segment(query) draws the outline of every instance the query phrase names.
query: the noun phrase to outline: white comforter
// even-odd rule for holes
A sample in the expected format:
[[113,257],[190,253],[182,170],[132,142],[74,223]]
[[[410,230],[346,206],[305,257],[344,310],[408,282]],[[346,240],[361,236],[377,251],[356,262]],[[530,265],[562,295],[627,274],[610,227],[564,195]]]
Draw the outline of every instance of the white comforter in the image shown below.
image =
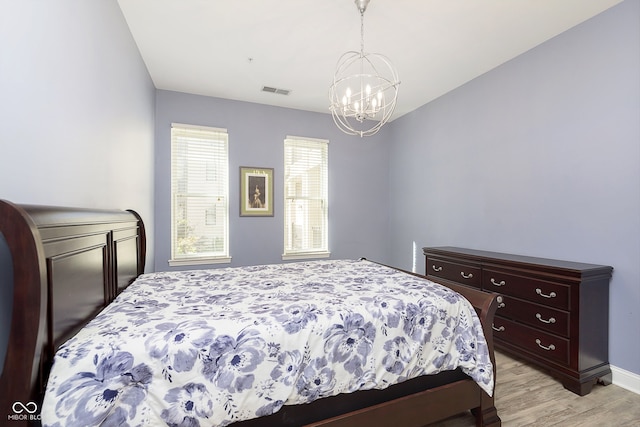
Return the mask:
[[481,325],[472,306],[460,295],[440,285],[367,261],[317,261],[284,264],[142,275],[107,308],[59,350],[55,358],[41,414],[44,426],[141,425],[223,426],[236,421],[272,414],[285,404],[298,404],[341,393],[374,388],[381,389],[412,377],[460,368],[491,395],[493,388],[493,370]]

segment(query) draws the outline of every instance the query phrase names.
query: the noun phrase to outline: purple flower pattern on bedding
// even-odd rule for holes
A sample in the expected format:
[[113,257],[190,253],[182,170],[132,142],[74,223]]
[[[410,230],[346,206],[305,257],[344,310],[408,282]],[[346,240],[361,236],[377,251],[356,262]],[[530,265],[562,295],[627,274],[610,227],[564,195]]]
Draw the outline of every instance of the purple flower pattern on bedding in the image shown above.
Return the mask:
[[473,307],[458,294],[433,282],[367,261],[338,260],[305,262],[209,270],[144,274],[56,353],[41,414],[44,426],[140,425],[199,426],[224,426],[237,421],[272,414],[286,404],[298,404],[341,393],[388,386],[419,375],[431,374],[460,367],[490,394],[493,388],[493,370],[482,328]]

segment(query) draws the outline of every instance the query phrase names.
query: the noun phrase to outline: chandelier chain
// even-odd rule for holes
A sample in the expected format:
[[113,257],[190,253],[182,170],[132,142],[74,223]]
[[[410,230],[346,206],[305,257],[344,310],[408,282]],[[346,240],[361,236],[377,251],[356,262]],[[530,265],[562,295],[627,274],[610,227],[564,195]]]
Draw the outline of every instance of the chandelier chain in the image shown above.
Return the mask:
[[364,11],[361,11],[361,43],[360,47],[361,55],[364,56]]

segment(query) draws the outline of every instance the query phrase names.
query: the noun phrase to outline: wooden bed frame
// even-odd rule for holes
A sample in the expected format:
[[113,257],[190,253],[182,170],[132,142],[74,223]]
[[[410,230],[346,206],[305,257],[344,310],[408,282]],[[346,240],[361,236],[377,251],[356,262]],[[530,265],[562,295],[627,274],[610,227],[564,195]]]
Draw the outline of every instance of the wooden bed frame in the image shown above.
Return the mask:
[[[0,324],[0,362],[5,340],[7,344],[0,380],[0,425],[7,419],[14,426],[39,424],[39,410],[53,356],[58,348],[108,304],[144,270],[146,251],[145,227],[140,216],[135,211],[87,209],[14,204],[0,199],[0,267],[1,295],[13,295],[6,301],[0,301],[0,310],[11,310],[11,325]],[[381,390],[372,390],[326,398],[307,405],[286,406],[272,416],[235,423],[239,427],[253,427],[271,425],[344,427],[357,425],[378,426],[423,426],[469,410],[474,414],[478,426],[501,426],[494,402],[476,383],[460,371],[456,370],[419,378]],[[445,284],[463,294],[474,306],[480,317],[494,364],[492,322],[497,306],[496,296],[460,286]],[[8,249],[8,257],[3,255],[2,244]]]

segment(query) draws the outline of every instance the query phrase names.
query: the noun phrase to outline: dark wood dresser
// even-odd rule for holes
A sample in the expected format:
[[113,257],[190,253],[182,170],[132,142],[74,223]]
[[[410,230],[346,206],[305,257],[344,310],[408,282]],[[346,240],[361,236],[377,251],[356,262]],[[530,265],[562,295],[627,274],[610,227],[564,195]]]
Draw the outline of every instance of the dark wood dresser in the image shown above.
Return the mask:
[[608,354],[609,282],[614,268],[607,266],[539,258],[452,247],[422,248],[426,259],[426,273],[427,277],[461,284],[500,294],[501,299],[494,323],[494,338],[496,347],[516,355],[543,368],[561,381],[564,387],[581,396],[588,394],[598,379],[605,384],[612,382]]

